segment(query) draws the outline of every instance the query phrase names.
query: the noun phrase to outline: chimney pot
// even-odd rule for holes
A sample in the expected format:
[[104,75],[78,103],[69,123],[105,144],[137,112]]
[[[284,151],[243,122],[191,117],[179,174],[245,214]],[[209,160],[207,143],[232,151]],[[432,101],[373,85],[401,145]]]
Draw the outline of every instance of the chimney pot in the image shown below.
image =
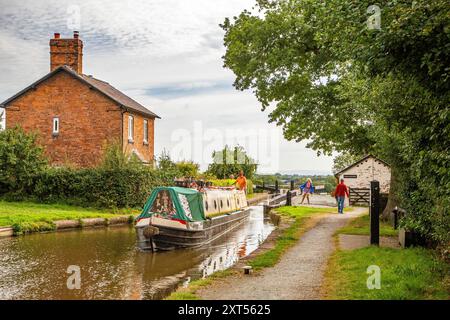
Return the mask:
[[54,37],[55,39],[59,39],[60,37],[60,33],[54,33]]

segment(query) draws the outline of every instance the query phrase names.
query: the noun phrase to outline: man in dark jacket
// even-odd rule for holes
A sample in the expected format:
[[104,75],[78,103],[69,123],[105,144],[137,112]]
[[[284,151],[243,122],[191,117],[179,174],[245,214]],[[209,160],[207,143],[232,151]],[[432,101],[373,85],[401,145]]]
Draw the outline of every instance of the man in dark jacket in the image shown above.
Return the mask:
[[341,179],[335,190],[335,196],[337,200],[338,204],[338,213],[343,214],[344,205],[345,201],[345,196],[349,197],[348,189],[346,185],[344,183],[344,179]]

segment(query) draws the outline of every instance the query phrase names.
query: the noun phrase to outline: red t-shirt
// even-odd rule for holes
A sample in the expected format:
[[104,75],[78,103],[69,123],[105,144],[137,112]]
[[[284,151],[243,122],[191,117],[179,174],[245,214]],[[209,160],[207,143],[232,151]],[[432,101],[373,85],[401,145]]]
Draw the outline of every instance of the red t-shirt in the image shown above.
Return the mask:
[[348,198],[349,196],[349,195],[347,187],[344,183],[339,183],[341,184],[338,184],[335,190],[335,196],[338,197],[347,195]]

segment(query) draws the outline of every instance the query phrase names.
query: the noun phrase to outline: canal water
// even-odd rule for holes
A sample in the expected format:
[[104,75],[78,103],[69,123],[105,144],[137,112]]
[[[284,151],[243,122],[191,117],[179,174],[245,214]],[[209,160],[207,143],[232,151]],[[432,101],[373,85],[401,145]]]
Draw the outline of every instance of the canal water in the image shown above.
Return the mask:
[[[174,289],[174,282],[183,285],[194,279],[206,277],[217,271],[229,268],[241,258],[247,256],[259,246],[275,228],[271,221],[264,217],[262,206],[253,206],[249,219],[243,225],[204,248],[180,250],[165,252],[143,252],[136,248],[136,238],[134,228],[130,226],[121,226],[31,235],[19,237],[0,239],[0,299],[161,299]],[[67,282],[72,273],[67,272],[69,266],[79,266],[81,277],[81,289],[68,289]]]

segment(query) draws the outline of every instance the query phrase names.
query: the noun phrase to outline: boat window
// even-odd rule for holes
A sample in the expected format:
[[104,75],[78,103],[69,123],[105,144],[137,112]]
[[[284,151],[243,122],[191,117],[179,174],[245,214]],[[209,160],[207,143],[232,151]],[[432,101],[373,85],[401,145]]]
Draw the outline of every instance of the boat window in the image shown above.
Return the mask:
[[239,197],[237,200],[237,204],[239,205]]
[[214,208],[217,209],[217,203],[215,199],[214,202]]
[[230,202],[228,198],[227,201],[227,207],[230,207]]
[[223,208],[223,202],[224,201],[220,200],[220,207]]
[[208,212],[208,203],[209,202],[205,201],[205,208]]

